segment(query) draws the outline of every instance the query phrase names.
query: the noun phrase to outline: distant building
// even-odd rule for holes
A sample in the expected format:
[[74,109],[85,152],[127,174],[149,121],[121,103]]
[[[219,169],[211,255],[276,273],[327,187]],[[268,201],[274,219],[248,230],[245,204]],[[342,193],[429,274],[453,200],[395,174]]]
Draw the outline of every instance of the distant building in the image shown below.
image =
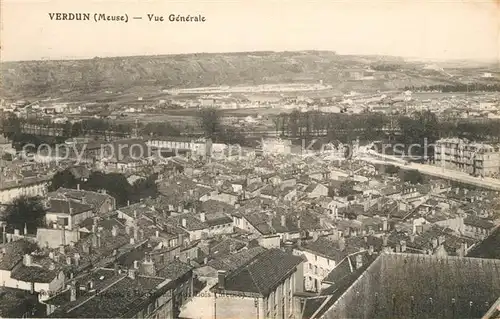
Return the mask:
[[262,151],[264,155],[275,154],[291,154],[292,144],[290,140],[276,139],[262,139]]
[[435,142],[435,163],[443,167],[458,170],[476,176],[493,176],[500,173],[500,148],[481,143],[470,143],[469,141],[462,139],[455,138],[453,139],[442,139]]
[[21,179],[17,179],[12,181],[0,182],[0,203],[7,203],[21,196],[28,196],[32,197],[37,196],[43,196],[47,193],[49,177],[47,176],[38,176],[29,178]]

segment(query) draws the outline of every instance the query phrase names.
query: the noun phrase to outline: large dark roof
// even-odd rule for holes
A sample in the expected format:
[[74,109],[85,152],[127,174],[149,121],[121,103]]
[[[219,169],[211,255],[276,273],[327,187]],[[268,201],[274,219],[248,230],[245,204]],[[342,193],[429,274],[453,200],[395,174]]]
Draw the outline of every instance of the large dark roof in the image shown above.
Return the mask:
[[492,234],[483,241],[477,246],[472,249],[468,254],[468,257],[491,258],[500,259],[500,228],[497,228]]
[[186,263],[182,262],[178,260],[171,260],[164,268],[160,269],[157,271],[157,275],[160,277],[169,279],[173,281],[174,281],[183,276],[187,273],[193,269],[193,267]]
[[321,237],[316,240],[312,241],[302,244],[301,248],[305,250],[324,257],[335,261],[339,262],[347,256],[347,252],[339,249],[337,244],[323,237]]
[[92,210],[92,206],[74,201],[62,199],[63,200],[55,199],[51,199],[49,202],[49,211],[53,213],[58,213],[71,215],[75,215],[86,212]]
[[430,255],[402,254],[382,254],[359,278],[326,312],[324,317],[333,318],[448,318],[480,318],[491,306],[497,299],[500,294],[500,261],[471,258],[449,257],[439,257]]
[[278,249],[271,249],[264,252],[244,266],[227,275],[224,290],[231,291],[249,293],[255,293],[265,297],[282,282],[286,277],[290,275],[303,260],[301,257],[295,256],[284,252]]

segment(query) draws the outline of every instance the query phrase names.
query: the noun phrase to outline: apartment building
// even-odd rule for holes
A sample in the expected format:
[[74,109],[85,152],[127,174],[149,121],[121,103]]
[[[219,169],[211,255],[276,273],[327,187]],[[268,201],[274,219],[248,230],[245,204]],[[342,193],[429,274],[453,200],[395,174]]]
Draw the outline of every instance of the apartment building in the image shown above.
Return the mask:
[[473,143],[464,139],[455,138],[451,139],[441,139],[435,142],[435,163],[443,167],[464,172],[474,176],[481,176],[485,177],[496,176],[500,173],[500,148],[491,145],[480,143]]

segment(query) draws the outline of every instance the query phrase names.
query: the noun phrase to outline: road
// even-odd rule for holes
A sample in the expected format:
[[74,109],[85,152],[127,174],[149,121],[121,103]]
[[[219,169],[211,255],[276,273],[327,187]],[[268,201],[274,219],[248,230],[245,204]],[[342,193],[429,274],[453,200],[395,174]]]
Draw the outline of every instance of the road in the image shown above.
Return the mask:
[[[404,169],[413,169],[425,174],[445,179],[472,185],[496,191],[500,191],[500,179],[489,178],[487,177],[481,178],[472,176],[466,173],[448,169],[442,167],[424,164],[414,163],[405,164],[407,163],[398,158],[386,155],[379,154],[375,155],[369,152],[364,152],[358,155],[357,159],[376,164],[389,164],[400,167]],[[380,157],[378,159],[374,156]]]

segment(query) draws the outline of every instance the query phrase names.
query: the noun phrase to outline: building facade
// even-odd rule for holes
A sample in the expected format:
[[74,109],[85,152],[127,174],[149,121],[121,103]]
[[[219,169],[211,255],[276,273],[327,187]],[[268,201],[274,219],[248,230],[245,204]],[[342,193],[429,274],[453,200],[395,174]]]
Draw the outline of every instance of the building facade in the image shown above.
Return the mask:
[[479,143],[472,143],[466,140],[457,138],[453,139],[443,139],[436,141],[434,155],[436,164],[445,168],[452,169],[464,172],[474,176],[481,176],[485,177],[496,176],[500,173],[500,149],[491,145]]

